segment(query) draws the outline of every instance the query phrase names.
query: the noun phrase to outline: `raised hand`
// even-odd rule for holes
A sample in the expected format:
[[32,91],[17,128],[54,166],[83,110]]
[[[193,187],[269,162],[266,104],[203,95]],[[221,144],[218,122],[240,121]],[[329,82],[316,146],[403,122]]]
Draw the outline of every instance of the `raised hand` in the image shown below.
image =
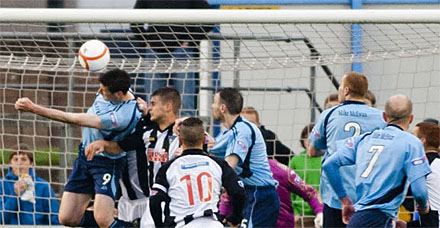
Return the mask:
[[30,112],[32,112],[32,109],[35,105],[29,98],[25,97],[24,98],[20,98],[16,101],[15,105],[15,109],[19,111]]

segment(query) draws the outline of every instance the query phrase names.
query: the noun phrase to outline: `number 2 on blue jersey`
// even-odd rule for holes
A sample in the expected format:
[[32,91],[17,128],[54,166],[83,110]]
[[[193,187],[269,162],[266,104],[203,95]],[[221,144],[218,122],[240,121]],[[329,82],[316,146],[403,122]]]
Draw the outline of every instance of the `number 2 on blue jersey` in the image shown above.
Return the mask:
[[352,137],[359,136],[361,133],[361,127],[358,123],[354,122],[349,122],[347,123],[346,123],[344,127],[344,131],[349,132],[353,127],[354,129],[354,133],[353,133]]

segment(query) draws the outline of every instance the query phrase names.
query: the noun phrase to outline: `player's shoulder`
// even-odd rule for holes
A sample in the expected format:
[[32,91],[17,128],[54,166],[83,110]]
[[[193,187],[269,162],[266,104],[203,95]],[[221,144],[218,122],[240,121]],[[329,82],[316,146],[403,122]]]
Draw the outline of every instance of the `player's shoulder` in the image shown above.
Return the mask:
[[179,161],[177,160],[183,156],[177,156],[179,157],[175,157],[162,164],[159,169],[160,170],[162,170],[167,171],[172,165],[176,163],[176,161]]
[[402,131],[401,135],[403,136],[399,137],[399,140],[403,141],[409,144],[414,144],[423,145],[420,139],[414,135],[406,131]]
[[384,122],[385,122],[382,117],[383,111],[374,107],[371,107],[367,105],[364,105],[364,108],[368,114],[373,115],[375,115],[381,117],[380,119]]
[[340,104],[338,105],[336,105],[330,108],[326,109],[321,113],[320,118],[324,118],[335,111],[337,109],[343,106]]
[[258,130],[258,127],[253,123],[243,118],[239,117],[235,123],[232,128],[232,131],[236,133],[234,134],[251,134],[257,130]]
[[215,156],[207,155],[207,157],[213,161],[220,166],[220,167],[225,168],[229,167],[229,164],[223,159]]

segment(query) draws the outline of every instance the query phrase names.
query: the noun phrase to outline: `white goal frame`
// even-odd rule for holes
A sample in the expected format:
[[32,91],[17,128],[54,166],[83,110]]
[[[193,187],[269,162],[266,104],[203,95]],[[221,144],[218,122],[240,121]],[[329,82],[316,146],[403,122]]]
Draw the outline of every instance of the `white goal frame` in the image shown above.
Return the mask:
[[304,10],[193,10],[195,9],[188,10],[140,9],[57,9],[35,8],[28,9],[24,8],[0,8],[0,22],[9,23],[43,22],[70,23],[109,23],[113,22],[128,23],[239,23],[349,23],[355,23],[359,24],[370,23],[439,23],[440,19],[440,9],[418,10]]

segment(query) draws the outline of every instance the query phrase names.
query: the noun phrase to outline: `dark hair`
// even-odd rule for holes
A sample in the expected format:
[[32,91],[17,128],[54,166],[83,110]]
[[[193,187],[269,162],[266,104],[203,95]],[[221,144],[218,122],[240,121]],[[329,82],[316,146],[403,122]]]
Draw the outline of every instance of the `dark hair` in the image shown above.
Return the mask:
[[306,148],[305,147],[305,140],[307,140],[309,135],[312,130],[314,126],[314,125],[315,124],[311,123],[307,125],[302,129],[300,137],[300,142],[301,146],[305,149],[308,149]]
[[126,94],[130,87],[130,76],[126,71],[118,69],[114,69],[104,73],[99,76],[99,82],[108,88],[111,93],[114,93],[120,91],[124,94]]
[[179,93],[175,88],[171,87],[162,87],[153,92],[152,97],[154,96],[158,96],[162,103],[171,102],[173,107],[173,112],[177,115],[181,106],[181,97]]
[[376,103],[376,98],[374,94],[375,93],[373,93],[369,90],[367,90],[367,93],[365,95],[365,99],[369,100],[370,101],[372,106],[375,107]]
[[240,113],[243,107],[243,98],[241,94],[237,89],[233,88],[224,88],[219,90],[220,102],[226,105],[227,108],[229,113],[233,115],[237,114],[241,114]]
[[330,108],[326,106],[329,104],[328,103],[335,101],[339,102],[338,97],[338,93],[333,93],[329,94],[326,98],[324,102],[324,109]]
[[440,144],[440,129],[438,125],[434,123],[430,122],[421,122],[416,125],[417,128],[418,126],[418,133],[417,137],[426,139],[426,146],[430,148],[434,148],[437,150]]
[[365,98],[364,97],[368,90],[368,80],[366,76],[362,74],[355,72],[349,72],[345,74],[344,81],[344,86],[348,87],[350,90],[350,95],[354,97],[363,98]]
[[436,119],[432,118],[427,118],[422,121],[424,122],[428,122],[435,123],[437,126],[439,123],[440,122]]
[[203,123],[199,118],[193,117],[189,117],[183,121],[180,127],[180,132],[179,136],[185,146],[189,147],[193,147],[202,145],[203,144],[204,134],[204,130]]
[[34,161],[33,154],[34,153],[30,152],[30,149],[28,145],[23,143],[20,143],[12,148],[12,150],[9,155],[9,163],[13,157],[17,155],[23,154],[27,156],[31,162],[32,164]]

